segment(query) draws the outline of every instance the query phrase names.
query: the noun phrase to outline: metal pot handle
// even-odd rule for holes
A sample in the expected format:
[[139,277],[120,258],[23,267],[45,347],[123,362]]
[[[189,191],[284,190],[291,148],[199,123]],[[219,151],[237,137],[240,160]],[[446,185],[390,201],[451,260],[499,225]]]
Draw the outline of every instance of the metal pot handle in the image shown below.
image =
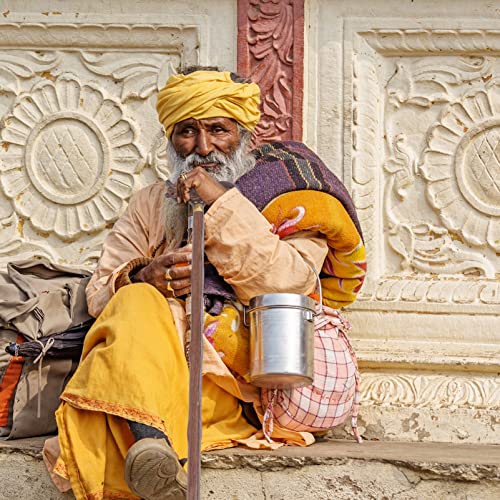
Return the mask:
[[312,264],[311,262],[304,258],[304,262],[309,265],[316,277],[318,283],[317,288],[319,292],[319,304],[320,308],[319,312],[315,313],[314,316],[316,316],[323,313],[323,300],[322,287],[319,275],[315,268]]
[[250,325],[247,321],[247,308],[248,306],[243,305],[243,320],[244,326],[248,328]]
[[[316,277],[318,283],[317,288],[319,292],[319,304],[320,308],[319,312],[313,314],[316,316],[323,313],[323,300],[322,287],[319,275],[314,267],[311,262],[304,258],[304,261],[312,270]],[[243,321],[245,326],[249,328],[249,324],[247,321],[247,306],[243,306]]]

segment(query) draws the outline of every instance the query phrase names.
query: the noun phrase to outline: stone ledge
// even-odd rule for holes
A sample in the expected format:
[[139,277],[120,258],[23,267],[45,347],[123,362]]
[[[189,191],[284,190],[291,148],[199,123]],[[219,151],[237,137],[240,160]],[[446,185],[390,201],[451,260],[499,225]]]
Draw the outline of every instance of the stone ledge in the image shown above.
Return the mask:
[[[202,467],[212,469],[237,469],[248,468],[263,472],[278,471],[289,468],[300,468],[313,465],[340,465],[352,460],[373,461],[392,464],[430,475],[436,478],[459,478],[465,481],[494,480],[500,482],[500,445],[463,445],[444,443],[422,443],[366,441],[361,445],[353,441],[327,439],[308,447],[285,447],[272,451],[252,450],[240,447],[204,453],[202,457]],[[44,436],[10,441],[0,441],[0,454],[17,454],[40,459]]]
[[[273,451],[260,451],[236,448],[205,453],[202,458],[202,498],[211,500],[234,499],[280,500],[365,499],[370,500],[381,499],[420,500],[424,498],[471,500],[495,500],[500,498],[500,445],[466,445],[435,443],[413,443],[365,441],[361,446],[353,441],[326,440],[306,448],[286,447]],[[61,494],[52,485],[40,456],[44,437],[12,441],[0,441],[0,495],[1,499],[26,500],[69,500],[75,497],[70,493]]]
[[202,466],[208,468],[227,469],[248,467],[261,471],[278,471],[287,468],[298,468],[310,465],[340,465],[351,459],[394,464],[438,478],[459,478],[465,481],[493,480],[500,481],[500,445],[462,445],[439,443],[414,443],[367,441],[360,445],[352,441],[326,440],[309,447],[286,447],[273,451],[258,451],[239,448],[211,452],[203,455]]

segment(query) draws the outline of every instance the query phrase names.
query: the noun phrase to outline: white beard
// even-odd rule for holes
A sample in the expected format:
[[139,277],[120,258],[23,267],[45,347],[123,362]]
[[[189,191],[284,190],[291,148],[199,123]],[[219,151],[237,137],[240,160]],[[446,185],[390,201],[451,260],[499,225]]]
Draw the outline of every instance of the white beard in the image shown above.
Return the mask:
[[[173,170],[169,180],[175,184],[182,173],[187,172],[204,163],[219,163],[219,167],[210,169],[209,174],[220,182],[227,182],[234,183],[242,176],[255,166],[255,158],[247,152],[247,140],[243,139],[238,147],[234,152],[227,156],[219,152],[213,152],[205,157],[194,153],[185,158],[177,154],[171,142],[167,140],[166,152]],[[175,199],[165,198],[163,214],[162,214],[168,250],[179,248],[184,238],[187,228],[187,205],[183,203],[178,203]]]
[[177,203],[176,198],[165,198],[163,206],[163,212],[162,216],[165,229],[166,245],[167,250],[172,250],[180,247],[185,236],[187,228],[187,214],[188,216],[187,204],[183,203]]
[[168,139],[166,149],[167,156],[172,167],[171,182],[176,183],[179,176],[183,173],[187,173],[197,166],[203,165],[205,163],[217,163],[220,165],[216,168],[211,168],[208,172],[210,175],[220,182],[224,181],[234,183],[243,175],[254,167],[255,163],[255,159],[251,154],[247,153],[248,139],[243,138],[236,150],[228,155],[215,151],[204,156],[194,153],[184,158],[177,153]]

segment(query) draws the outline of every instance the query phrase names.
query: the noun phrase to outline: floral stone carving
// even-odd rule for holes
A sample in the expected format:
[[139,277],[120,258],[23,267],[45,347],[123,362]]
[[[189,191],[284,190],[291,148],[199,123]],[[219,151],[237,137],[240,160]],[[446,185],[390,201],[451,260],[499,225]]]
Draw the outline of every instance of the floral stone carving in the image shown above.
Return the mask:
[[104,53],[82,52],[81,59],[84,65],[91,71],[99,75],[111,76],[117,81],[123,81],[121,97],[122,101],[133,98],[140,99],[146,99],[163,87],[170,76],[176,72],[175,68],[181,64],[180,56],[172,54],[138,53],[122,55],[117,58],[115,53]]
[[28,219],[35,228],[44,233],[53,233],[65,240],[71,240],[83,233],[98,231],[117,218],[131,193],[134,184],[133,175],[139,166],[140,156],[138,149],[134,143],[135,133],[131,124],[123,115],[120,104],[108,98],[93,84],[81,84],[74,76],[67,74],[59,77],[55,82],[45,81],[36,84],[29,93],[21,94],[13,108],[12,114],[4,119],[5,126],[1,133],[2,149],[0,153],[0,181],[4,192],[11,200],[19,216]]
[[[350,309],[369,326],[370,331],[385,332],[387,319],[367,311],[443,312],[479,314],[486,322],[498,303],[498,287],[500,231],[499,226],[500,131],[499,80],[499,59],[489,50],[478,50],[477,36],[466,30],[413,29],[372,28],[372,21],[347,21],[345,61],[351,61],[348,88],[352,88],[352,96],[345,103],[344,116],[353,117],[346,122],[346,180],[353,197],[363,229],[370,264],[368,277],[357,301]],[[487,47],[498,47],[498,32],[477,32]],[[446,328],[447,316],[433,318],[438,328]],[[462,351],[469,356],[471,347],[464,342]],[[419,327],[408,335],[420,338]]]
[[473,378],[451,373],[444,375],[428,374],[424,376],[419,374],[409,373],[394,374],[366,372],[361,379],[362,405],[372,405],[376,404],[401,406],[442,408],[443,407],[452,408],[499,409],[498,377],[489,377]]
[[488,245],[496,251],[500,252],[500,91],[496,84],[491,86],[486,90],[480,90],[466,96],[460,101],[449,106],[442,116],[440,123],[432,129],[420,168],[427,182],[427,192],[429,201],[438,211],[443,222],[448,229],[460,233],[466,242],[472,245],[481,246]]
[[42,73],[51,70],[56,65],[58,57],[56,53],[36,51],[17,52],[9,52],[3,51],[0,54],[0,91],[8,93],[18,94],[20,86],[19,78],[32,78],[38,72]]

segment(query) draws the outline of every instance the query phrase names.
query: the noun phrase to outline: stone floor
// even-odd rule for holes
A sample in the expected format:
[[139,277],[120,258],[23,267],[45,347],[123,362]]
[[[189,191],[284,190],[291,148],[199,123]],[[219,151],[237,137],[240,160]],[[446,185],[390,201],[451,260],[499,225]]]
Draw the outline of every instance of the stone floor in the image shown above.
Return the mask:
[[[326,440],[307,448],[287,447],[271,452],[261,452],[239,448],[203,454],[202,465],[202,499],[313,500],[331,499],[418,500],[462,499],[467,500],[500,500],[500,445],[465,445],[434,443],[412,443],[367,441],[360,445],[352,441]],[[57,500],[74,498],[71,494],[61,495],[50,483],[41,458],[42,438],[0,442],[0,499],[33,500]]]

